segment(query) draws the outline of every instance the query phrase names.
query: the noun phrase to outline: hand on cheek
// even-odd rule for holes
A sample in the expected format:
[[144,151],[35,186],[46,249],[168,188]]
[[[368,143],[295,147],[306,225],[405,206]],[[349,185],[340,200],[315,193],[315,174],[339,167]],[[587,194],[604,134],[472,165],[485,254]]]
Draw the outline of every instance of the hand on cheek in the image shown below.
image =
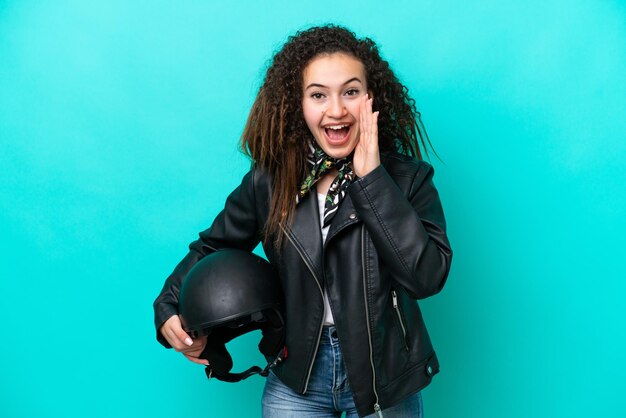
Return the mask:
[[353,159],[353,166],[355,174],[359,177],[365,176],[380,165],[380,157],[378,143],[378,119],[379,111],[372,112],[372,100],[369,95],[365,95],[360,105],[359,124],[359,140],[356,146]]

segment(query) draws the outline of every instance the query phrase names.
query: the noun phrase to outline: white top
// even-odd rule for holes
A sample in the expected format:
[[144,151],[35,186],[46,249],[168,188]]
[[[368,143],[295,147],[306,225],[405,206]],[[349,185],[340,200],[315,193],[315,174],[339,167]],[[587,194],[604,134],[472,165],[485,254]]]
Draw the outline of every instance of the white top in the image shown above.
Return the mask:
[[[320,217],[320,226],[322,235],[323,243],[324,243],[327,236],[330,225],[326,227],[323,227],[324,210],[325,206],[325,200],[326,196],[318,192],[318,202]],[[334,321],[332,313],[328,299],[328,294],[325,288],[323,293],[325,309],[324,318],[324,325],[334,325]]]

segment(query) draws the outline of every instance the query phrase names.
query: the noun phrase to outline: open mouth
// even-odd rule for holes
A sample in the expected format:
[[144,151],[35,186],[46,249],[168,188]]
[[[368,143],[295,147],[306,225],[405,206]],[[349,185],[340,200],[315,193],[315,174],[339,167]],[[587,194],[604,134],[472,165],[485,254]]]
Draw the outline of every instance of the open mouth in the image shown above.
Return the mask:
[[325,133],[330,144],[335,145],[341,144],[348,140],[351,127],[351,125],[345,124],[346,125],[328,126],[324,128]]

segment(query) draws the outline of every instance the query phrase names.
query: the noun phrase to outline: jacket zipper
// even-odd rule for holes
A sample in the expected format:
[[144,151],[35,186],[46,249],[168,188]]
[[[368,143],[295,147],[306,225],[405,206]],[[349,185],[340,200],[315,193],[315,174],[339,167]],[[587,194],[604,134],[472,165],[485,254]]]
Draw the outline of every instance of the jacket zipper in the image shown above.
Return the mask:
[[[294,247],[311,273],[315,280],[323,300],[323,292],[318,278],[315,274],[313,269],[298,247],[293,240],[289,232],[281,225],[283,231]],[[305,383],[303,394],[307,391],[310,378],[315,359],[318,349],[323,329],[323,318],[319,325],[320,326],[313,356],[309,366]]]
[[372,386],[375,398],[374,410],[379,418],[384,418],[379,404],[378,394],[376,388],[376,375],[373,358],[373,351],[369,317],[369,312],[367,294],[367,276],[365,262],[365,227],[362,225],[361,232],[361,257],[363,274],[364,296],[366,320],[370,358],[370,362],[372,369]]
[[407,342],[407,335],[406,328],[402,319],[402,318],[398,305],[398,301],[397,294],[395,290],[396,289],[392,289],[392,299],[393,307],[397,315],[398,320],[402,330],[403,338],[404,345],[406,350],[409,351],[409,348]]

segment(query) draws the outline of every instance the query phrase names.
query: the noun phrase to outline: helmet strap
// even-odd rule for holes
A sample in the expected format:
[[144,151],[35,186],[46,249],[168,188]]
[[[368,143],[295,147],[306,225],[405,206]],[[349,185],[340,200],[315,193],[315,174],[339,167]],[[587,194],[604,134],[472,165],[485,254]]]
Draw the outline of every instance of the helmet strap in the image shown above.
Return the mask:
[[237,373],[232,373],[228,372],[224,373],[219,373],[212,369],[210,365],[206,366],[205,371],[208,379],[215,378],[222,381],[233,383],[241,381],[255,374],[258,374],[264,377],[268,375],[270,370],[284,360],[287,356],[287,351],[286,347],[283,347],[278,356],[263,369],[258,366],[253,366],[243,372]]

